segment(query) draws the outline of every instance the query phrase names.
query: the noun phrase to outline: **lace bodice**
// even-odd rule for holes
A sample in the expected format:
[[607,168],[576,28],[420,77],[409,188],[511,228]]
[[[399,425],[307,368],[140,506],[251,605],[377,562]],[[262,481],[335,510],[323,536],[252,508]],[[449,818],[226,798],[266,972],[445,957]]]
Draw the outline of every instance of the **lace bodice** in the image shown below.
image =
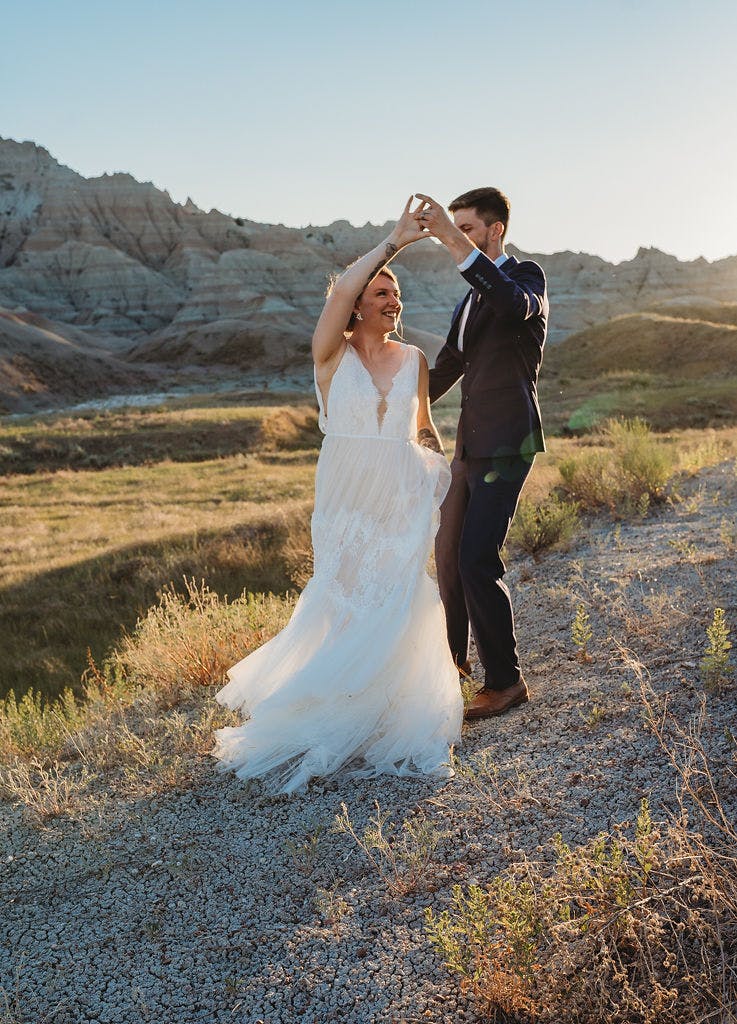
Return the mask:
[[414,439],[417,432],[416,422],[419,403],[417,392],[420,349],[407,345],[403,362],[394,377],[391,387],[385,395],[380,392],[356,351],[349,343],[331,382],[326,407],[315,376],[315,387],[320,411],[319,428],[327,435]]

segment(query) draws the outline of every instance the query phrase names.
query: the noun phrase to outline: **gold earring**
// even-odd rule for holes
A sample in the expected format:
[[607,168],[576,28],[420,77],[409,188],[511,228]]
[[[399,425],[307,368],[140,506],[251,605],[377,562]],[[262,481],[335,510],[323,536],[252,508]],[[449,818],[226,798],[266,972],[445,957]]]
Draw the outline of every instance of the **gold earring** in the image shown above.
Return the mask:
[[362,314],[359,312],[358,311],[355,315],[355,319],[358,321],[362,321],[363,319]]

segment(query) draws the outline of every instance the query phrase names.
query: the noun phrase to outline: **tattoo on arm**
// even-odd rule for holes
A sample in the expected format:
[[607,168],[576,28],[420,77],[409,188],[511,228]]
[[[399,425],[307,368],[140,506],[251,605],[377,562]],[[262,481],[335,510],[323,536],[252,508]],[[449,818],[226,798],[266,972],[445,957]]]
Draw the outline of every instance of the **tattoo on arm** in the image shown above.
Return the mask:
[[376,275],[394,256],[399,251],[397,246],[392,243],[387,243],[385,249],[385,258],[380,261],[371,272],[366,282],[365,288]]
[[425,427],[418,431],[418,443],[422,446],[426,447],[440,454],[444,454],[443,448],[437,433],[429,428]]

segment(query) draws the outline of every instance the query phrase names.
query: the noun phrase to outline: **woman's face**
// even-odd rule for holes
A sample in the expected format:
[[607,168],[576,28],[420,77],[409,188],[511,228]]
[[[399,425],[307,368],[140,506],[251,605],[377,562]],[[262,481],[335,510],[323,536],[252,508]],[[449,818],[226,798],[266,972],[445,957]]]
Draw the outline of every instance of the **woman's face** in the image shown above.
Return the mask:
[[380,274],[366,287],[355,309],[361,313],[363,326],[370,330],[387,334],[397,329],[398,320],[402,310],[402,306],[399,289],[395,281],[386,275]]

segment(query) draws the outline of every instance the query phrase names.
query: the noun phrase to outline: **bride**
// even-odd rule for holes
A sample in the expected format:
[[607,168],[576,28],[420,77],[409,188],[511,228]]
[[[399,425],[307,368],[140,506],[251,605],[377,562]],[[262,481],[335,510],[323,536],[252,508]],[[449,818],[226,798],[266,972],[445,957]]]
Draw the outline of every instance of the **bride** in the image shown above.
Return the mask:
[[397,278],[386,266],[400,249],[425,236],[411,209],[411,197],[388,239],[350,266],[334,283],[317,324],[312,342],[320,427],[325,435],[317,465],[312,535],[315,568],[285,629],[228,671],[229,682],[216,694],[216,701],[242,713],[243,725],[216,730],[218,770],[234,770],[240,778],[262,777],[269,788],[288,793],[302,789],[311,778],[339,772],[352,776],[450,774],[449,747],[460,739],[462,703],[457,670],[447,645],[444,614],[437,587],[426,573],[426,563],[438,523],[438,508],[449,486],[450,474],[430,412],[427,362],[421,350],[392,339],[402,308]]

